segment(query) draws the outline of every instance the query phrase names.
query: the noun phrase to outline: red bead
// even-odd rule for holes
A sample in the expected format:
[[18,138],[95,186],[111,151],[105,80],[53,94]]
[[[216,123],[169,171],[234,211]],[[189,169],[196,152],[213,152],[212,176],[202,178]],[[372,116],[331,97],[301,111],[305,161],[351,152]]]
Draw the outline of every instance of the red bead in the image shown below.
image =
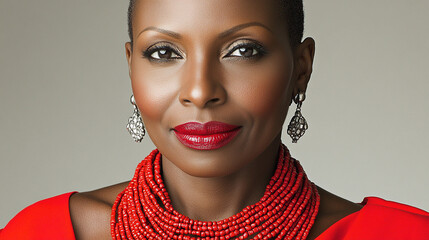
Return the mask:
[[298,161],[290,157],[289,150],[282,144],[276,170],[268,185],[264,194],[260,201],[253,205],[245,207],[242,211],[226,219],[215,222],[196,221],[178,213],[173,209],[170,198],[165,188],[161,173],[161,155],[158,150],[154,150],[137,166],[136,173],[126,189],[119,194],[112,209],[111,220],[111,235],[113,239],[217,239],[221,240],[230,239],[305,239],[314,223],[320,204],[320,198],[315,185],[308,180],[304,171]]

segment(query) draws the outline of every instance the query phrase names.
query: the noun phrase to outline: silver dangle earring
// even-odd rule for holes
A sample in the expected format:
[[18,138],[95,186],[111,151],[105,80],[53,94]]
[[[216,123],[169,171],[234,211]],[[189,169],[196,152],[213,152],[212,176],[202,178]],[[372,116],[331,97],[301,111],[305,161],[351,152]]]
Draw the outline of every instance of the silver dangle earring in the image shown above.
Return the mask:
[[287,133],[291,136],[292,140],[293,143],[297,143],[298,140],[303,136],[305,132],[308,128],[308,126],[307,122],[301,113],[301,108],[302,104],[305,99],[305,93],[300,93],[296,95],[294,100],[297,105],[297,108],[295,114],[292,118],[288,126],[288,128]]
[[142,140],[145,135],[145,130],[143,122],[141,116],[140,112],[136,104],[135,99],[133,95],[131,95],[130,101],[131,103],[134,107],[134,111],[132,116],[128,119],[128,123],[126,127],[128,131],[133,138],[136,142],[141,142]]

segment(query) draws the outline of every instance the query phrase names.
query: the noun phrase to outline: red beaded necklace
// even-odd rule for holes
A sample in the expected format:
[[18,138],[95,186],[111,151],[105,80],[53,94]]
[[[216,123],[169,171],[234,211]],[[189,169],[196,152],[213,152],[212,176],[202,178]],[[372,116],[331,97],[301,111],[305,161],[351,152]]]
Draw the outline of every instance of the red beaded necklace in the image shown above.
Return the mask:
[[319,208],[320,198],[315,185],[309,181],[302,167],[297,160],[291,158],[288,149],[282,144],[276,171],[259,202],[246,207],[240,212],[224,220],[212,222],[193,220],[177,212],[173,208],[161,176],[161,155],[158,150],[152,151],[138,166],[134,176],[126,189],[119,194],[113,206],[111,218],[111,234],[113,239],[220,239],[245,239],[249,238],[258,239],[305,239],[314,223]]

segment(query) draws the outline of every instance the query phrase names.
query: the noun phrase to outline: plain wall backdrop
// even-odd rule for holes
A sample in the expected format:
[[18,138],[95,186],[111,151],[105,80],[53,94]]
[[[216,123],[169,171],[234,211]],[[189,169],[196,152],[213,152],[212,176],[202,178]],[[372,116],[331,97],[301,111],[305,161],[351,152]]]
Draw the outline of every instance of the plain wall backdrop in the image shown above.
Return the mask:
[[[129,103],[131,88],[125,56],[124,44],[127,40],[126,14],[128,1],[82,0],[46,0],[30,1],[0,0],[0,228],[26,206],[36,201],[70,191],[87,191],[131,179],[136,166],[154,147],[148,138],[140,144],[134,143],[124,128],[128,118],[132,113],[132,107]],[[329,191],[358,203],[366,196],[372,195],[405,203],[429,210],[429,178],[428,174],[429,134],[429,87],[428,46],[429,0],[404,0],[336,0],[304,1],[306,13],[306,35],[316,39],[316,55],[313,74],[303,107],[303,114],[309,122],[309,130],[298,144],[292,144],[285,132],[283,138],[294,157],[301,161],[310,179]],[[295,110],[294,104],[290,110],[287,123]]]

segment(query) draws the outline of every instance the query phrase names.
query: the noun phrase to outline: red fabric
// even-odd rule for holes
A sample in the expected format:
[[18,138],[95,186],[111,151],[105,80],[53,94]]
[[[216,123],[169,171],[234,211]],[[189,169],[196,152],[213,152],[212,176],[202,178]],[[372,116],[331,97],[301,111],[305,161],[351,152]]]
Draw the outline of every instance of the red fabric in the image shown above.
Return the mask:
[[[382,239],[397,240],[429,240],[429,213],[419,209],[403,204],[387,201],[374,197],[367,197],[363,203],[364,207],[359,211],[348,216],[337,222],[320,235],[316,240],[378,240]],[[69,198],[74,193],[67,193],[59,196],[40,201],[26,208],[11,220],[6,226],[4,230],[0,230],[0,240],[7,240],[14,239],[25,240],[29,239],[34,240],[49,240],[54,239],[71,240],[75,240],[74,234],[69,211]]]
[[316,240],[378,240],[382,239],[397,240],[429,240],[429,213],[419,209],[410,206],[373,197],[366,197],[361,205],[365,205],[361,210],[346,217],[337,222],[320,235]]
[[55,197],[43,200],[29,206],[17,214],[6,226],[3,230],[0,230],[0,240],[17,240],[15,239],[24,240],[60,240],[75,240],[73,229],[70,217],[69,204],[69,199],[73,192],[63,194]]

